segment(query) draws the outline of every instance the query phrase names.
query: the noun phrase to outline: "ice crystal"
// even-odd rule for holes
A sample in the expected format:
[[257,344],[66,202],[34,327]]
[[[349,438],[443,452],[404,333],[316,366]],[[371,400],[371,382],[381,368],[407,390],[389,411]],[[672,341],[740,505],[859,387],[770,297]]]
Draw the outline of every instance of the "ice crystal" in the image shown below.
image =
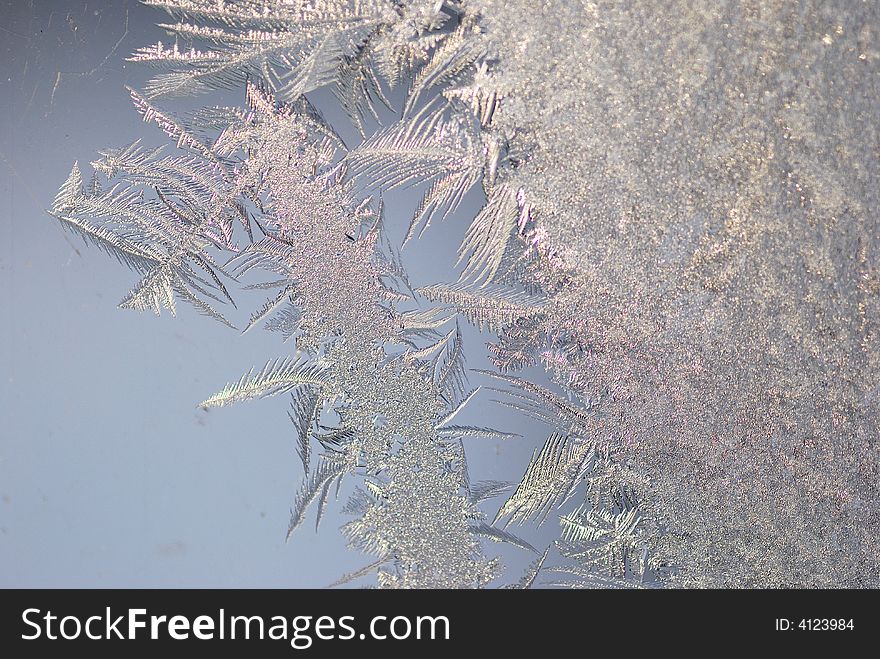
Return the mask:
[[[245,326],[246,331],[264,322],[295,340],[296,354],[271,360],[203,401],[204,408],[287,393],[305,478],[292,504],[288,538],[303,524],[309,507],[317,507],[317,523],[343,477],[360,478],[365,496],[346,508],[357,517],[344,528],[352,547],[379,557],[372,565],[382,586],[480,587],[497,576],[498,562],[485,556],[479,537],[511,542],[531,551],[529,544],[486,523],[476,504],[492,492],[472,496],[463,449],[465,438],[510,437],[514,434],[441,422],[469,400],[461,332],[453,314],[430,308],[409,288],[393,248],[385,246],[382,203],[358,196],[343,174],[363,161],[373,184],[391,189],[405,179],[384,180],[395,155],[421,149],[421,156],[447,148],[464,167],[466,188],[473,184],[482,161],[481,151],[467,145],[457,116],[416,138],[375,135],[354,152],[340,154],[341,142],[303,94],[330,84],[350,101],[348,77],[359,66],[366,81],[376,75],[366,65],[370,38],[397,41],[396,65],[408,70],[447,35],[433,34],[419,56],[409,40],[441,29],[457,9],[440,3],[417,11],[384,3],[337,3],[322,9],[242,3],[223,5],[182,2],[162,5],[189,20],[207,20],[221,27],[181,23],[165,27],[175,33],[214,43],[214,51],[157,46],[140,50],[133,59],[171,67],[148,84],[146,95],[131,90],[134,105],[145,121],[157,124],[185,155],[170,155],[135,144],[105,153],[93,168],[109,179],[106,193],[97,185],[87,189],[76,165],[51,210],[64,224],[145,276],[120,306],[174,312],[177,298],[187,300],[200,311],[227,322],[212,305],[233,300],[226,286],[265,273],[251,288],[272,294]],[[181,118],[157,106],[153,98],[237,86],[246,90],[246,108],[213,108]],[[418,169],[414,158],[403,177],[419,181],[432,169]],[[371,107],[376,95],[366,92],[351,108]],[[443,76],[422,81],[425,91],[443,80]],[[228,259],[221,266],[214,257],[224,251]],[[351,114],[357,124],[364,114]]]

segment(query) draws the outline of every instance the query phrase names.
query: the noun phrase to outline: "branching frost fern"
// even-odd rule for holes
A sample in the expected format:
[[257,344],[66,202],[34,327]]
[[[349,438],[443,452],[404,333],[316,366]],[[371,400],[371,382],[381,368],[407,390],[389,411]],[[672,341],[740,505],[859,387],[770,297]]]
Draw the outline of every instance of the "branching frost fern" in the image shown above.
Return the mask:
[[[384,0],[310,2],[146,0],[171,14],[175,21],[163,25],[175,42],[142,48],[129,59],[161,69],[141,91],[129,90],[137,112],[164,131],[177,149],[148,149],[138,142],[102,153],[92,165],[96,175],[87,183],[76,164],[50,210],[63,225],[137,273],[140,278],[120,307],[174,313],[180,301],[229,326],[235,288],[263,291],[267,298],[243,326],[245,332],[261,325],[293,343],[289,351],[244,374],[201,402],[207,408],[272,396],[286,396],[305,477],[292,503],[288,538],[305,523],[309,508],[316,508],[316,528],[344,480],[355,480],[354,493],[342,510],[353,517],[342,530],[350,546],[372,556],[364,568],[341,578],[335,586],[373,575],[382,587],[481,587],[502,576],[500,561],[490,557],[490,543],[507,543],[540,556],[515,586],[535,586],[550,559],[571,578],[567,585],[639,585],[652,578],[646,564],[651,530],[634,502],[594,495],[593,481],[615,480],[592,405],[495,370],[479,376],[500,380],[499,402],[554,429],[517,484],[470,480],[466,458],[467,442],[517,439],[516,433],[458,422],[457,416],[481,390],[469,385],[461,327],[466,321],[505,337],[541,319],[553,287],[540,277],[552,259],[535,237],[538,226],[522,191],[505,180],[518,162],[503,133],[492,129],[493,115],[503,95],[491,86],[491,50],[471,9],[454,0],[399,2]],[[459,253],[461,280],[413,289],[386,230],[382,195],[413,185],[424,190],[403,242],[424,238],[432,220],[452,216],[470,190],[480,186],[488,199],[466,234]],[[562,516],[559,542],[541,552],[505,526],[544,521],[575,497],[583,497],[579,509]],[[158,105],[170,97],[218,90],[244,90],[245,107],[210,107],[178,116]],[[310,102],[309,93],[327,88],[365,140],[350,149]],[[398,122],[367,135],[390,91],[410,82]],[[513,489],[491,522],[478,506]]]

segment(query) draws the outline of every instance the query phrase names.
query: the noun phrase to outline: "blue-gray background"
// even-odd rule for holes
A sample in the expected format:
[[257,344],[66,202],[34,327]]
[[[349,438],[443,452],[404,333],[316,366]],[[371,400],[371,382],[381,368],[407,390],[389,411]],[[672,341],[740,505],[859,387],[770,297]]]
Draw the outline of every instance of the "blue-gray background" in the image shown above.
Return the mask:
[[[322,587],[371,560],[347,551],[336,529],[345,519],[332,504],[319,533],[308,523],[284,544],[290,502],[302,476],[283,399],[270,399],[205,413],[196,404],[251,367],[290,350],[275,334],[256,331],[243,336],[184,308],[176,319],[116,309],[136,276],[64,231],[44,212],[76,159],[88,173],[87,163],[104,147],[119,147],[139,137],[158,144],[165,140],[155,127],[143,124],[130,104],[124,85],[140,86],[150,72],[123,61],[134,49],[169,37],[154,25],[168,16],[133,2],[5,2],[0,3],[0,398],[0,586],[249,586]],[[485,403],[470,412],[470,421],[523,433],[523,440],[467,444],[473,479],[518,480],[534,447],[543,441],[545,430]],[[476,197],[431,238],[431,246],[415,245],[405,256],[416,284],[450,280],[454,248],[479,201]],[[512,581],[534,557],[516,548],[491,545],[487,552],[502,556]],[[486,367],[485,337],[468,327],[466,334],[472,367]],[[391,198],[391,219],[400,225],[415,198]],[[541,533],[524,535],[544,544],[556,533],[552,520]],[[484,507],[491,514],[502,501],[498,498]],[[220,101],[238,103],[241,99],[233,93]]]

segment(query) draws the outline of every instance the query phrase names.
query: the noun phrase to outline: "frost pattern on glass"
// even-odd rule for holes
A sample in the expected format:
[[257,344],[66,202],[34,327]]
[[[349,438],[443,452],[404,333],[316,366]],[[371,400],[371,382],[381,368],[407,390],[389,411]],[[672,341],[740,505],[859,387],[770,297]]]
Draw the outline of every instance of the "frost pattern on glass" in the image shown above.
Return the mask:
[[[355,518],[342,529],[351,546],[373,556],[363,569],[340,578],[340,585],[376,572],[379,586],[483,586],[499,578],[511,587],[876,585],[878,581],[877,302],[877,8],[840,2],[548,2],[540,7],[521,0],[148,2],[171,13],[173,42],[142,48],[130,58],[165,69],[132,98],[137,111],[168,134],[179,150],[147,150],[138,143],[101,154],[88,184],[76,165],[51,211],[68,227],[143,276],[121,307],[174,312],[179,300],[225,324],[232,284],[267,292],[243,330],[262,324],[294,346],[204,400],[205,407],[284,393],[305,475],[292,507],[289,536],[303,523],[309,505],[321,514],[345,477],[360,481],[344,510]],[[462,425],[455,416],[482,391],[469,386],[460,329],[467,322],[491,333],[494,370],[481,372],[500,406],[548,426],[518,484],[471,480],[466,461],[467,441],[515,436],[497,429]],[[479,186],[487,199],[466,232],[458,253],[459,279],[413,289],[386,233],[382,196],[416,184],[423,192],[403,242],[432,239],[426,229],[457,212],[465,195]],[[178,118],[155,104],[163,98],[245,88],[245,108],[210,107]],[[327,88],[364,139],[348,146],[310,103],[308,93]],[[487,542],[508,542],[538,557],[522,576],[504,575]],[[409,86],[398,122],[372,131],[378,112],[401,84]],[[551,521],[560,525],[552,546],[536,548],[514,531]],[[563,394],[512,374],[534,363],[549,369]],[[504,495],[494,519],[485,518],[477,504]]]

